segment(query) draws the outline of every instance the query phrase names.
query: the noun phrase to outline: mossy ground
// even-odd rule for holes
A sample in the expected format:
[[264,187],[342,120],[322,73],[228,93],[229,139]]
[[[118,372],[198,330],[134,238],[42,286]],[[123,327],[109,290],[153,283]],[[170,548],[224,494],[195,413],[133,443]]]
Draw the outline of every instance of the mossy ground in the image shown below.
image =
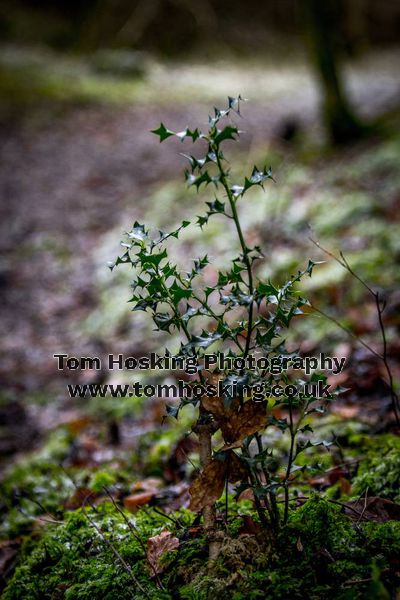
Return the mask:
[[[48,524],[38,543],[25,542],[22,552],[22,560],[4,593],[4,600],[40,600],[59,598],[82,600],[105,598],[110,600],[137,598],[204,600],[217,596],[222,599],[269,598],[273,600],[295,598],[356,600],[361,599],[389,598],[396,586],[395,566],[400,550],[400,522],[360,524],[356,526],[339,508],[316,496],[291,513],[289,522],[273,541],[268,531],[254,535],[224,535],[218,560],[211,565],[207,561],[206,543],[202,537],[190,538],[186,533],[193,517],[186,510],[173,514],[180,526],[151,511],[141,511],[134,517],[127,515],[134,527],[135,534],[110,502],[97,507],[78,510],[66,515],[64,524]],[[155,584],[145,558],[146,541],[166,527],[181,539],[179,548],[169,553],[167,567],[160,578],[162,589]],[[122,559],[130,566],[133,576],[125,569]]]
[[[236,501],[229,495],[229,520],[224,524],[224,499],[218,505],[222,543],[218,560],[210,566],[207,557],[207,544],[200,528],[192,527],[197,516],[183,509],[171,514],[172,520],[150,507],[141,509],[133,515],[123,510],[121,501],[129,492],[135,471],[162,476],[168,451],[179,438],[179,428],[143,434],[136,453],[115,464],[115,456],[100,469],[93,465],[69,464],[70,452],[79,437],[64,426],[55,431],[43,447],[9,468],[1,487],[3,523],[1,533],[3,540],[18,538],[22,541],[16,569],[4,593],[5,600],[30,599],[113,599],[138,598],[199,600],[217,597],[238,600],[249,598],[333,600],[355,600],[393,597],[394,590],[399,586],[400,521],[381,523],[352,520],[341,505],[366,493],[397,501],[400,476],[398,436],[389,434],[375,435],[362,431],[351,422],[339,421],[329,416],[319,422],[320,433],[335,430],[341,442],[341,460],[353,466],[335,482],[325,476],[317,487],[322,490],[320,495],[313,495],[313,477],[336,468],[338,458],[334,451],[318,447],[311,448],[303,455],[301,464],[305,469],[292,484],[292,500],[288,524],[274,537],[267,531],[259,531],[259,522],[251,500]],[[151,575],[146,558],[147,540],[166,529],[180,539],[179,548],[168,554],[165,571],[160,575],[162,590]],[[82,499],[76,497],[76,487],[92,494],[96,507],[81,508]],[[114,494],[127,519],[134,525],[134,535],[122,515],[109,500],[105,488]],[[285,439],[275,441],[276,457],[286,452]],[[127,564],[145,592],[141,591],[119,557]],[[256,529],[249,532],[245,521],[250,518]]]

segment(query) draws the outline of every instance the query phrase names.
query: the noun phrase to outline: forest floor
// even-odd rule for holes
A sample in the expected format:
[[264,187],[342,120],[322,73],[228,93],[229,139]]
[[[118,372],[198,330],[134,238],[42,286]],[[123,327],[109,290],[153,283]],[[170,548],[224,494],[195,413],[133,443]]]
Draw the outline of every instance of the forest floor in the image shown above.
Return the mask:
[[[250,101],[243,106],[241,145],[232,155],[248,171],[256,161],[271,163],[277,183],[267,190],[266,200],[255,194],[253,208],[245,217],[246,235],[267,247],[269,260],[262,275],[280,278],[309,260],[323,257],[308,240],[310,233],[332,252],[343,250],[361,277],[384,292],[388,300],[387,333],[394,377],[399,380],[398,306],[400,217],[399,134],[397,52],[377,54],[349,67],[345,75],[355,110],[368,121],[384,117],[380,134],[342,150],[328,150],[319,118],[317,89],[306,65],[218,64],[214,66],[150,63],[144,77],[133,80],[94,73],[78,58],[63,59],[48,53],[3,48],[0,53],[1,125],[0,168],[1,201],[0,214],[2,312],[0,374],[3,384],[0,411],[3,418],[1,450],[6,452],[2,467],[5,477],[1,509],[5,518],[0,566],[6,576],[13,571],[21,535],[31,532],[45,512],[63,520],[65,511],[79,509],[85,489],[100,497],[104,484],[118,488],[122,499],[137,482],[136,490],[145,490],[166,511],[187,505],[187,483],[193,468],[180,455],[181,446],[190,457],[196,446],[184,440],[191,419],[161,429],[163,401],[86,402],[67,399],[66,383],[113,381],[113,373],[58,373],[53,354],[59,351],[73,356],[140,355],[163,347],[144,321],[135,321],[129,310],[129,277],[108,271],[106,264],[117,256],[121,234],[136,220],[168,228],[194,213],[206,196],[187,195],[181,175],[184,166],[179,143],[172,143],[168,152],[149,132],[162,121],[173,130],[204,124],[213,104],[222,105],[226,96],[239,92]],[[305,352],[339,350],[348,358],[348,371],[342,384],[353,389],[319,428],[328,432],[333,428],[344,447],[328,459],[319,457],[325,468],[306,481],[311,490],[329,490],[330,497],[344,503],[369,489],[372,495],[399,502],[396,486],[400,476],[394,421],[382,366],[364,348],[331,323],[314,317],[313,326],[300,324],[297,335]],[[331,259],[315,275],[305,291],[323,308],[378,350],[381,342],[374,304]],[[204,253],[204,242],[222,264],[231,247],[230,235],[217,222],[205,242],[197,230],[184,240],[180,258]],[[379,485],[366,479],[381,451],[390,457]],[[143,540],[153,532],[148,523],[143,523]],[[33,70],[35,85],[29,86],[29,70]],[[117,428],[121,444],[112,443]],[[357,468],[362,456],[366,461],[358,472]]]

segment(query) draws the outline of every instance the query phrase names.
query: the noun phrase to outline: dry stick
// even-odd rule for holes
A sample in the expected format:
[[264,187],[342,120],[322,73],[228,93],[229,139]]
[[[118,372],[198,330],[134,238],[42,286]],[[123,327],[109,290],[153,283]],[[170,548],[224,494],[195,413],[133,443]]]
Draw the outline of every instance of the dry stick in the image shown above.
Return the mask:
[[[356,579],[347,581],[342,584],[343,587],[346,587],[359,584],[367,583],[373,581],[373,577],[368,577],[370,578]],[[386,568],[381,571],[380,574],[386,574],[390,573],[390,569]]]
[[[387,353],[387,344],[386,333],[382,315],[386,307],[386,301],[382,302],[378,291],[374,291],[352,268],[349,264],[342,251],[340,251],[340,259],[335,255],[320,245],[320,243],[309,237],[310,241],[326,254],[332,258],[358,280],[374,299],[378,316],[379,326],[381,333],[383,348],[382,355],[376,352],[360,338],[351,332],[337,321],[331,317],[325,314],[321,310],[315,309],[338,325],[373,354],[382,360],[388,377],[388,384],[390,392],[393,410],[397,425],[400,426],[399,403],[399,398],[394,389],[394,384],[392,372],[389,363]],[[316,308],[311,304],[314,309]]]
[[[52,513],[43,506],[40,501],[39,502],[36,498],[32,498],[27,492],[23,492],[23,493],[17,495],[17,497],[21,497],[22,499],[26,498],[27,499],[34,504],[35,504],[42,510],[44,514],[48,515],[51,519],[46,519],[42,517],[39,516],[38,519],[44,521],[48,522],[52,522],[62,524],[65,522],[63,521],[57,520]],[[20,506],[18,511],[22,513],[20,514],[26,515],[25,511],[23,511]]]
[[[200,405],[200,415],[199,420],[193,429],[198,434],[200,449],[200,463],[203,470],[212,461],[212,433],[215,426],[214,423],[201,424],[201,416],[208,413]],[[209,558],[211,562],[218,557],[220,543],[213,539],[213,533],[215,529],[216,521],[216,512],[215,505],[208,505],[203,508],[204,527],[209,539]]]
[[[103,488],[110,499],[114,507],[121,516],[127,525],[132,534],[134,538],[140,545],[144,553],[144,557],[146,558],[147,554],[145,545],[141,539],[136,529],[129,519],[126,516],[122,510],[118,505],[110,492],[106,486],[103,486]],[[148,562],[152,570],[158,586],[162,589],[164,589],[161,581],[154,565],[149,561]]]
[[[212,459],[212,436],[214,432],[215,423],[202,423],[202,419],[208,414],[200,402],[198,421],[192,429],[198,436],[200,451],[200,464],[203,470]],[[205,506],[202,512],[204,520],[205,529],[211,533],[215,530],[216,520],[216,515],[215,506]],[[163,286],[166,293],[170,299],[170,305],[181,325],[181,327],[189,343],[192,338],[187,326],[178,310],[174,305],[170,292],[164,282]],[[209,550],[211,560],[217,557],[218,551],[216,542],[210,540]],[[204,377],[200,371],[197,374],[201,383],[204,384]]]
[[[103,533],[97,525],[85,511],[83,513],[93,528],[95,529],[102,539],[110,548],[114,554],[121,563],[127,572],[134,583],[148,599],[150,597],[146,590],[142,586],[133,573],[130,567],[112,543]],[[82,504],[82,508],[86,507],[85,506],[86,498]]]
[[368,486],[365,491],[364,498],[364,506],[357,522],[358,525],[360,521],[361,521],[367,508],[368,492]]
[[[198,436],[200,451],[200,464],[203,470],[212,459],[212,436],[214,428],[214,423],[208,423],[204,424],[200,421],[207,415],[207,412],[200,403],[198,421],[192,429]],[[205,530],[212,534],[215,529],[216,523],[216,513],[215,506],[205,506],[202,511],[204,522]],[[189,331],[178,310],[171,304],[171,306],[180,322],[187,339],[190,342],[192,338]],[[209,555],[211,561],[218,557],[219,547],[216,542],[210,539],[209,544]],[[199,371],[197,374],[201,383],[204,383],[204,377]],[[170,296],[168,289],[164,284],[165,291]]]
[[[268,522],[265,516],[264,512],[267,508],[261,506],[260,500],[256,493],[254,493],[254,502],[256,507],[257,513],[264,528],[268,528]],[[253,472],[251,467],[248,463],[247,467],[251,484],[253,488],[260,484],[258,480],[257,474],[255,471]],[[250,455],[248,449],[242,448],[242,452],[250,458]]]
[[153,506],[152,508],[154,512],[155,512],[161,516],[169,520],[177,526],[182,529],[185,529],[181,522],[178,520],[173,518],[169,515],[157,508],[158,507]]
[[230,461],[230,457],[228,457],[228,461],[226,477],[225,482],[225,526],[227,529],[228,510],[229,506],[228,501],[228,493],[229,473]]
[[[351,506],[348,506],[347,504],[340,502],[336,500],[328,499],[324,499],[329,502],[342,507],[346,508],[359,516],[363,514],[362,513],[356,509]],[[293,502],[297,500],[308,500],[311,498],[307,496],[302,496],[300,497],[292,500]],[[281,503],[285,501],[277,501]]]
[[146,553],[146,549],[144,544],[136,530],[136,529],[126,516],[122,510],[118,505],[115,500],[106,486],[102,486],[111,501],[114,507],[121,516],[127,525],[136,541],[137,541]]
[[65,524],[65,521],[63,521],[52,519],[48,519],[39,516],[37,519],[42,522],[53,524]]
[[[142,586],[133,573],[130,567],[126,562],[112,543],[106,537],[100,529],[89,516],[83,509],[83,515],[84,515],[91,525],[98,533],[104,542],[107,544],[126,570],[132,580],[147,598],[150,598],[149,594],[146,591]],[[84,509],[87,503],[89,503],[92,509],[97,513],[97,509],[93,503],[90,499],[90,495],[93,493],[89,493],[84,499],[82,503],[82,508]],[[79,488],[73,478],[66,470],[63,465],[60,464],[60,467],[67,476],[71,481],[76,489],[79,490]]]
[[310,302],[311,308],[332,322],[345,332],[356,341],[364,347],[371,353],[381,360],[383,360],[383,355],[377,352],[363,340],[355,334],[348,328],[341,323],[339,321]]

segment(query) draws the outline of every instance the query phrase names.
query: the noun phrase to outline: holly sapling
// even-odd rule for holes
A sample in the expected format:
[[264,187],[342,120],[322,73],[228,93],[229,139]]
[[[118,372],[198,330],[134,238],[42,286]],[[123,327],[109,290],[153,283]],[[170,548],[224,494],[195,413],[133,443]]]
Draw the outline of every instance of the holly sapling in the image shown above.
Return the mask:
[[[280,286],[257,278],[256,265],[266,259],[260,247],[248,245],[240,218],[240,206],[248,200],[251,189],[273,181],[271,167],[255,168],[240,182],[233,182],[225,154],[225,146],[239,138],[239,129],[231,118],[239,115],[242,97],[228,98],[228,106],[223,110],[216,109],[209,119],[207,131],[187,128],[179,132],[172,131],[162,124],[152,132],[163,142],[171,136],[203,148],[198,156],[188,153],[183,155],[189,164],[184,176],[189,187],[214,187],[215,197],[206,203],[206,211],[197,217],[196,225],[203,229],[216,214],[232,224],[236,235],[238,252],[233,254],[229,269],[218,271],[216,285],[205,285],[202,275],[210,260],[207,253],[193,261],[190,271],[185,272],[170,258],[168,248],[191,223],[184,220],[174,231],[152,233],[145,225],[135,222],[123,243],[124,251],[113,266],[124,264],[133,267],[132,297],[133,311],[145,311],[153,320],[156,330],[180,335],[180,348],[177,356],[194,359],[199,366],[197,378],[201,384],[222,382],[224,393],[213,396],[195,394],[189,399],[183,397],[178,405],[167,406],[167,415],[177,418],[181,409],[189,402],[198,408],[198,417],[192,428],[199,440],[201,472],[190,488],[192,511],[202,512],[210,549],[210,557],[215,558],[218,553],[215,504],[230,484],[237,484],[237,496],[247,488],[251,488],[260,522],[266,527],[276,530],[288,517],[289,503],[289,486],[297,472],[296,457],[312,443],[303,439],[313,431],[306,419],[313,410],[323,410],[317,398],[298,393],[271,398],[266,395],[253,395],[250,390],[261,383],[268,390],[278,383],[295,390],[305,381],[295,380],[286,371],[246,368],[245,360],[251,355],[259,353],[273,361],[281,356],[288,364],[299,355],[287,350],[281,335],[308,302],[296,292],[296,286],[305,275],[311,276],[315,263],[310,260],[306,267]],[[263,433],[268,427],[277,428],[289,437],[289,449],[282,477],[278,476],[277,457],[273,447],[266,447]],[[239,368],[228,363],[223,369],[204,363],[204,356],[212,351],[242,360]],[[270,410],[277,405],[283,408],[289,417],[277,420]],[[223,444],[213,451],[212,437],[219,430]],[[284,509],[279,511],[277,496],[283,492]],[[314,375],[311,380],[324,380],[323,375]],[[208,325],[199,328],[199,321]],[[217,291],[218,301],[213,300]]]

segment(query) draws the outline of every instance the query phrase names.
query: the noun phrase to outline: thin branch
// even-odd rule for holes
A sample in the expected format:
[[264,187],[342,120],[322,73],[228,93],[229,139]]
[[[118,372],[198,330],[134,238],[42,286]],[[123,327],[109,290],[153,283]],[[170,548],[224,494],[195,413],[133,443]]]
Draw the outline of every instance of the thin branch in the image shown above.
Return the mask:
[[377,352],[367,343],[339,321],[310,302],[311,308],[332,322],[336,325],[346,333],[353,339],[364,347],[371,353],[381,360],[383,360],[383,355]]
[[[95,529],[102,539],[110,548],[116,557],[121,563],[133,582],[141,591],[147,598],[150,598],[149,594],[147,593],[133,573],[130,567],[118,551],[114,545],[103,533],[87,512],[83,511],[83,513],[93,528]],[[84,508],[85,506],[85,499],[81,507]]]
[[399,402],[399,397],[394,388],[393,376],[387,354],[387,341],[385,327],[382,316],[386,307],[386,302],[381,300],[379,291],[375,291],[353,270],[342,251],[340,251],[340,259],[335,255],[326,249],[317,241],[310,237],[310,241],[317,247],[333,259],[351,274],[354,278],[358,280],[362,285],[374,299],[378,316],[379,327],[381,334],[383,350],[381,355],[375,351],[359,337],[343,326],[337,321],[313,306],[313,308],[335,323],[360,343],[368,350],[382,361],[384,365],[388,379],[388,385],[390,392],[392,406],[397,425],[400,426]]

